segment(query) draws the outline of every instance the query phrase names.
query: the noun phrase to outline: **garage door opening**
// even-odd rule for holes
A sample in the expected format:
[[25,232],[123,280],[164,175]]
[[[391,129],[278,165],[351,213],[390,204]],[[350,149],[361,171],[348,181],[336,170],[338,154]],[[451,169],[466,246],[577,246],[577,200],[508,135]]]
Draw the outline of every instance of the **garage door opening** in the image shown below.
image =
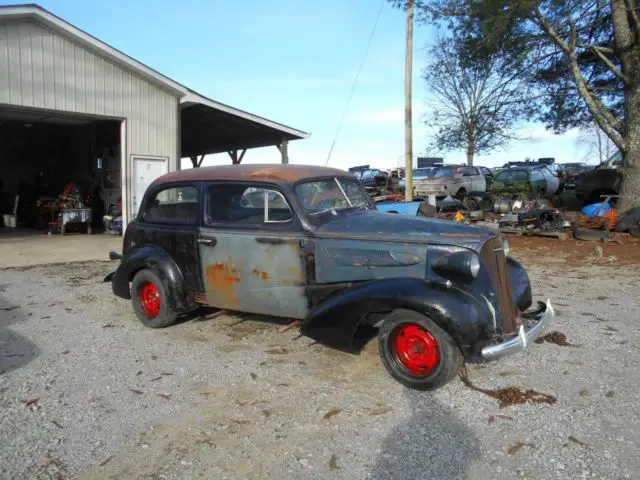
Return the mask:
[[121,120],[107,119],[5,107],[0,106],[0,214],[1,234],[8,235],[91,233],[120,233],[121,217]]

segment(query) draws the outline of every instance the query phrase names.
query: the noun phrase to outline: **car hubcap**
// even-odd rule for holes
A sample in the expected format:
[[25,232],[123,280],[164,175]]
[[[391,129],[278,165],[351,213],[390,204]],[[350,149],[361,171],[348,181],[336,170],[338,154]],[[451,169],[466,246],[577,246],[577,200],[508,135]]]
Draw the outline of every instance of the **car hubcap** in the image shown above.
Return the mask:
[[159,292],[155,285],[150,282],[146,282],[141,287],[139,296],[145,316],[149,318],[155,318],[159,312],[161,304],[161,300]]
[[427,376],[434,370],[438,363],[440,358],[440,354],[436,340],[429,332],[419,325],[415,324],[407,324],[400,327],[397,331],[393,339],[393,343],[397,358],[402,365],[414,375],[419,376]]

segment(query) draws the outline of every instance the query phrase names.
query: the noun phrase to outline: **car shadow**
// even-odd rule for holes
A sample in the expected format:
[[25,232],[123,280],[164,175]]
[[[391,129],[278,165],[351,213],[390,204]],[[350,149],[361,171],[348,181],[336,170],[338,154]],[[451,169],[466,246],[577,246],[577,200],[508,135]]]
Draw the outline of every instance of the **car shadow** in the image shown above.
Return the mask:
[[25,320],[26,315],[22,307],[16,303],[9,302],[4,296],[0,295],[0,376],[14,370],[18,369],[26,365],[40,354],[40,350],[36,345],[24,337],[8,328],[11,325],[19,322]]
[[472,477],[469,471],[473,460],[480,456],[479,440],[471,429],[459,419],[453,409],[434,399],[434,395],[427,392],[408,391],[407,396],[412,414],[410,418],[395,427],[383,441],[380,455],[368,478],[373,479],[409,479],[450,478],[461,479]]

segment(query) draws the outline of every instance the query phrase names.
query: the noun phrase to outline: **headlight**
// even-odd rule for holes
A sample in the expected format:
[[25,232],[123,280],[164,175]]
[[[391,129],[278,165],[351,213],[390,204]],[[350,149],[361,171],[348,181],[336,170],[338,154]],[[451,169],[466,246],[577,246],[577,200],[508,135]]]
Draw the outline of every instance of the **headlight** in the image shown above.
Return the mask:
[[510,253],[510,246],[508,241],[505,236],[503,239],[503,250],[506,258],[507,257],[508,257]]
[[439,275],[446,278],[460,278],[469,280],[473,280],[478,276],[480,268],[480,259],[476,253],[468,251],[462,251],[441,256],[434,261],[431,268]]

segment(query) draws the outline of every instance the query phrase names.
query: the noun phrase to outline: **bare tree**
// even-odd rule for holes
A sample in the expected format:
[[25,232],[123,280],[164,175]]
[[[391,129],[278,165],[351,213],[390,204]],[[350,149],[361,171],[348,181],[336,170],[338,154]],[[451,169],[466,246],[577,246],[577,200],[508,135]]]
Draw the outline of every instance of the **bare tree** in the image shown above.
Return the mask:
[[460,44],[451,39],[440,39],[430,51],[430,60],[423,72],[423,77],[426,82],[428,90],[436,99],[434,110],[428,116],[427,125],[436,129],[433,139],[432,148],[441,151],[462,150],[466,152],[468,166],[473,164],[474,156],[479,153],[488,152],[505,146],[510,142],[519,138],[514,131],[514,127],[519,118],[526,117],[528,95],[527,78],[504,69],[499,55],[477,59],[466,55]]
[[587,150],[583,158],[584,161],[594,161],[597,163],[602,163],[613,155],[617,149],[616,145],[613,142],[599,127],[597,124],[593,123],[580,130],[580,132],[577,143],[586,147]]

